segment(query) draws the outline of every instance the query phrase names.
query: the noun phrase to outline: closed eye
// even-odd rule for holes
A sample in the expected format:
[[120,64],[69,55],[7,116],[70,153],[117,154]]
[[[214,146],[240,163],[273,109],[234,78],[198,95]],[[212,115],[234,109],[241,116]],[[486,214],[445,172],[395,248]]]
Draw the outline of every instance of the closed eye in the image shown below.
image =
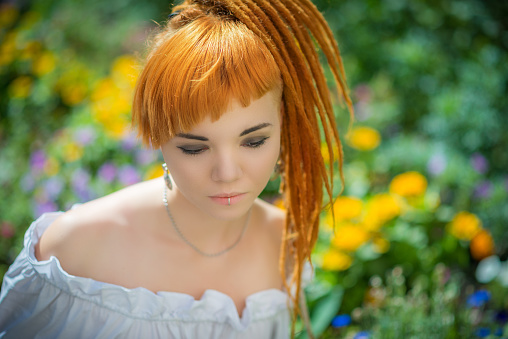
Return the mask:
[[250,140],[246,142],[243,144],[241,145],[250,148],[257,148],[263,145],[269,137],[265,137],[263,138],[254,140]]
[[197,155],[201,153],[202,153],[208,149],[208,147],[190,148],[189,148],[178,146],[178,147],[184,154],[191,155]]

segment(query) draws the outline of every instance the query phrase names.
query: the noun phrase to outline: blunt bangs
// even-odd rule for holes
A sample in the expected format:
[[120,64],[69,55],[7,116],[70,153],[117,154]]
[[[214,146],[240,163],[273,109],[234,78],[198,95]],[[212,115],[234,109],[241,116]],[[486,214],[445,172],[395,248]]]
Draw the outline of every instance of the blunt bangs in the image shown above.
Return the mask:
[[148,55],[147,62],[138,80],[135,92],[133,108],[133,121],[144,144],[158,148],[178,133],[187,131],[208,116],[215,122],[227,111],[233,99],[237,100],[245,107],[271,90],[282,88],[282,83],[280,71],[273,57],[264,43],[241,22],[232,20],[221,20],[207,16],[203,16],[174,31],[172,35],[159,38],[153,51]]

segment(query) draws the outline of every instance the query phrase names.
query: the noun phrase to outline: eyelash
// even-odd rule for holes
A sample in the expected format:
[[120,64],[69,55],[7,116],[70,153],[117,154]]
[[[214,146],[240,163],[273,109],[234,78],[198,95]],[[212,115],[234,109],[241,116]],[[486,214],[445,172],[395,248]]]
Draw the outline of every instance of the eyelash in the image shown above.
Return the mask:
[[[209,147],[205,147],[197,149],[187,149],[183,147],[178,147],[184,154],[189,155],[195,156],[200,154],[207,150],[208,148]],[[258,148],[265,144],[266,140],[270,137],[266,137],[257,141],[245,143],[241,145],[249,148],[254,149]]]
[[253,142],[248,142],[244,144],[242,144],[250,148],[258,148],[265,144],[266,140],[270,137],[265,137],[261,139]]

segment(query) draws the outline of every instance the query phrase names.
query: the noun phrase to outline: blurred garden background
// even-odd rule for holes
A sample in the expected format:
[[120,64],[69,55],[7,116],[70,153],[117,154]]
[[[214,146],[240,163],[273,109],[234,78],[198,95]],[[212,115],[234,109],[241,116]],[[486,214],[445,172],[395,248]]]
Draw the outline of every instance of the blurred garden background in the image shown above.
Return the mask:
[[[322,230],[314,255],[316,278],[306,289],[313,328],[321,338],[508,338],[508,98],[508,2],[489,0],[384,0],[313,0],[329,22],[339,42],[356,111],[356,122],[349,132],[347,112],[337,104],[337,116],[344,142],[346,188],[334,205],[335,233],[330,211],[323,211]],[[23,234],[33,220],[45,212],[64,210],[134,183],[161,175],[159,152],[142,148],[129,128],[132,93],[148,33],[170,13],[170,2],[158,0],[146,1],[122,0],[96,1],[58,0],[32,1],[4,1],[0,6],[0,278],[22,248]],[[274,198],[279,183],[271,182],[264,193],[267,200]]]

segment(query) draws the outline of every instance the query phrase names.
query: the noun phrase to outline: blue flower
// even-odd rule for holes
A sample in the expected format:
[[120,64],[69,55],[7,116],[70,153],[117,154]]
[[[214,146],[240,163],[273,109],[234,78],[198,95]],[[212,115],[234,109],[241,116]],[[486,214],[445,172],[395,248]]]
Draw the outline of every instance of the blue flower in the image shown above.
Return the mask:
[[343,327],[349,325],[351,322],[351,318],[349,315],[345,314],[341,315],[338,315],[333,318],[331,325],[336,328],[341,327]]
[[490,300],[491,296],[490,292],[489,292],[485,290],[478,290],[470,296],[467,300],[467,304],[472,307],[479,307],[483,306],[486,302]]
[[497,322],[503,324],[508,322],[508,311],[504,310],[502,310],[497,313],[495,318]]
[[476,331],[475,335],[480,338],[485,338],[489,336],[490,334],[490,329],[486,328],[478,328]]
[[356,333],[356,334],[353,339],[367,339],[371,336],[370,335],[368,331],[363,331]]

